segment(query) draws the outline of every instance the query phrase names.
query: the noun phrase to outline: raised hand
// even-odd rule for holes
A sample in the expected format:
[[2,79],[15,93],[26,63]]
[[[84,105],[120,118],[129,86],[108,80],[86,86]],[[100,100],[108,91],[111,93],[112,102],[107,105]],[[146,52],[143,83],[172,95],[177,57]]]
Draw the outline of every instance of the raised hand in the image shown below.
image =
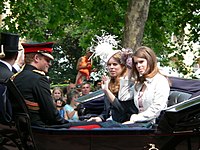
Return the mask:
[[102,83],[103,81],[102,85],[101,85],[103,90],[108,90],[109,78],[108,76],[104,76],[103,74],[102,79]]

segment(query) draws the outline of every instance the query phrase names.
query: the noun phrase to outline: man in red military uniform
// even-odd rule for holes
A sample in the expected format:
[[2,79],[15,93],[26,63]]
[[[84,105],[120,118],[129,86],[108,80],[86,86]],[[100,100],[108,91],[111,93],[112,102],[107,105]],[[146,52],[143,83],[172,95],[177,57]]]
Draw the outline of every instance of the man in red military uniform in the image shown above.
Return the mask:
[[25,57],[25,65],[22,71],[14,77],[14,82],[26,100],[26,103],[29,109],[30,113],[31,123],[34,125],[56,125],[68,123],[68,121],[62,118],[56,108],[53,102],[51,95],[50,88],[50,84],[48,79],[46,75],[50,66],[51,66],[51,60],[53,60],[53,56],[51,54],[52,52],[53,42],[49,42],[45,43],[40,43],[34,44],[22,43],[23,49],[24,47]]
[[22,71],[14,76],[14,82],[17,87],[25,99],[27,101],[25,101],[29,110],[30,114],[31,123],[32,125],[41,126],[47,126],[62,125],[59,127],[64,127],[68,128],[72,126],[87,125],[94,124],[96,123],[90,122],[82,122],[84,121],[76,122],[70,122],[61,117],[57,109],[56,108],[51,95],[50,86],[49,80],[46,75],[53,59],[53,56],[51,55],[53,48],[53,42],[48,42],[44,43],[40,43],[34,44],[22,43],[23,49],[24,47],[25,57],[25,65]]

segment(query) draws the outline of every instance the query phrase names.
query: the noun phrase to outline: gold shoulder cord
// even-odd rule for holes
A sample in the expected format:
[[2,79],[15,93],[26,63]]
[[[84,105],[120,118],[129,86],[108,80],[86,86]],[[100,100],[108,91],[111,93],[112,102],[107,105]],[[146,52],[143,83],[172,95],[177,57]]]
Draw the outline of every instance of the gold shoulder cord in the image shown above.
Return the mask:
[[42,71],[37,70],[33,70],[33,72],[38,73],[42,75],[44,75],[46,74]]
[[[16,73],[10,77],[10,79],[12,82],[15,78],[21,71],[20,71]],[[33,70],[33,72],[43,75],[44,75],[46,74],[42,71],[37,70]]]
[[23,65],[20,70],[21,71],[19,71],[10,77],[10,80],[13,81],[18,74],[22,71],[25,65]]
[[18,72],[16,73],[10,77],[10,79],[12,82],[15,78],[20,72]]

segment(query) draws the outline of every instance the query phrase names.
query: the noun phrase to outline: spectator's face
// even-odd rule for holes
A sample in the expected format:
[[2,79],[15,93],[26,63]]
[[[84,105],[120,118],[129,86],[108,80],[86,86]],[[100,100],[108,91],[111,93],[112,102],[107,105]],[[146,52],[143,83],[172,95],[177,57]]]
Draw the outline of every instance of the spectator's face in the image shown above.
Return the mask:
[[123,71],[121,66],[113,57],[111,58],[110,59],[107,64],[108,70],[111,77],[116,77],[120,75],[121,75],[122,71]]
[[67,88],[69,89],[67,89],[68,93],[72,90],[75,89],[76,89],[76,85],[74,84],[69,84]]
[[102,83],[103,82],[99,81],[96,86],[96,90],[97,90],[101,89],[101,85]]
[[79,94],[78,96],[77,94],[73,96],[71,102],[72,103],[76,105],[80,104],[74,100],[77,100],[79,96]]
[[56,105],[56,106],[60,107],[58,106],[62,106],[63,102],[61,100],[57,100]]
[[85,95],[89,94],[90,90],[91,92],[90,84],[84,84],[81,89],[82,95]]
[[87,56],[88,59],[92,54],[92,52],[87,52],[86,56]]
[[53,98],[56,99],[57,99],[61,98],[62,94],[60,90],[55,90],[53,94]]

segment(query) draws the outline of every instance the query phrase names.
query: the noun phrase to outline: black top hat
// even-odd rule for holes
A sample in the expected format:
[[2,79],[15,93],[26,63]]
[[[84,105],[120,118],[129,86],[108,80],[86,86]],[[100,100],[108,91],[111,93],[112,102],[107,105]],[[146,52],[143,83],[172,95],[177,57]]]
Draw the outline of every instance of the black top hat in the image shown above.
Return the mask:
[[15,52],[19,51],[18,46],[19,40],[19,36],[18,34],[8,33],[1,33],[0,37],[0,41],[1,51],[3,50],[5,52]]

